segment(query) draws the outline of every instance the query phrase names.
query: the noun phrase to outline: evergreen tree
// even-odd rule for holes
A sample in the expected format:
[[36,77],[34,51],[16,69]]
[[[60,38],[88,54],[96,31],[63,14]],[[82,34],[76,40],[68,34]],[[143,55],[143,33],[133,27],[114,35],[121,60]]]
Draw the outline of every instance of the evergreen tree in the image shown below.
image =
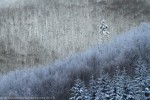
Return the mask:
[[89,88],[90,100],[95,100],[98,87],[97,86],[96,80],[94,80],[94,76],[92,75],[90,79]]
[[135,72],[136,76],[135,74],[134,87],[134,93],[137,98],[137,99],[142,100],[146,100],[147,96],[148,95],[144,95],[148,93],[146,92],[149,91],[149,85],[147,79],[148,81],[148,73],[147,68],[143,60],[140,58],[137,63],[136,70],[135,68]]
[[71,93],[72,91],[71,96],[69,99],[70,100],[90,100],[90,97],[84,83],[81,79],[78,78],[75,82],[74,86],[71,88]]
[[[121,80],[120,81],[122,81],[122,84],[120,85],[120,88],[121,88],[121,93],[120,94],[121,94],[121,100],[136,100],[134,99],[133,91],[132,91],[132,88],[133,88],[131,84],[131,80],[130,80],[129,76],[127,76],[127,74],[124,68],[124,69],[121,74],[121,76],[120,76],[121,78],[120,78]],[[122,94],[121,93],[122,93]]]
[[108,30],[108,26],[106,24],[104,18],[101,23],[100,29],[100,33],[103,35],[109,34]]
[[145,84],[145,88],[144,95],[146,99],[146,100],[150,100],[150,76],[148,76]]
[[[144,93],[146,100],[150,100],[150,68],[147,72],[147,74],[148,74],[146,78],[146,81],[145,84],[146,82],[145,87],[145,92]],[[150,66],[149,65],[149,67],[150,67]]]
[[110,36],[108,29],[108,25],[106,24],[104,19],[103,19],[100,26],[100,31],[99,32],[102,36],[102,42],[108,41],[108,40]]
[[120,73],[119,65],[116,69],[116,72],[112,81],[112,89],[111,96],[111,100],[117,100],[121,99],[122,87],[121,89],[122,85],[121,87],[122,83],[122,80],[121,82],[122,78],[123,77],[119,77],[121,76],[121,71]]
[[112,89],[111,96],[111,100],[135,100],[133,95],[131,87],[132,87],[130,83],[130,80],[125,71],[125,68],[122,72],[119,67],[119,65],[116,69],[116,75],[115,73],[114,77],[112,81],[112,87],[111,85]]
[[100,79],[99,77],[97,81],[98,85],[98,87],[97,85],[98,89],[96,95],[96,96],[95,100],[109,100],[110,98],[110,90],[111,92],[110,82],[109,75],[108,74],[104,74],[103,71],[100,76]]

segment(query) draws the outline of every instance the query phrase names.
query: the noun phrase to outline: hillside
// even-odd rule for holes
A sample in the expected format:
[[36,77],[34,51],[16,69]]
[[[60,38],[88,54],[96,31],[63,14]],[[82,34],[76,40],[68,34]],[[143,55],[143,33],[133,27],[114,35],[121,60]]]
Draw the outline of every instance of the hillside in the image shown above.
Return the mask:
[[52,64],[38,68],[37,67],[19,70],[10,72],[0,77],[0,97],[44,97],[53,97],[53,96],[58,100],[67,100],[69,99],[69,95],[70,89],[74,81],[77,77],[79,77],[85,81],[89,81],[89,77],[90,77],[92,73],[95,77],[99,76],[100,71],[103,69],[107,72],[108,72],[110,76],[113,76],[115,70],[117,66],[120,66],[120,68],[125,68],[129,76],[134,76],[134,70],[136,66],[137,61],[139,58],[143,59],[149,71],[150,63],[150,25],[146,23],[144,23],[139,26],[134,28],[127,32],[121,35],[115,37],[110,41],[104,44],[101,44],[84,52],[76,54],[65,59],[60,61],[58,61],[53,64]]
[[125,31],[131,28],[129,27],[138,26],[142,22],[150,22],[150,11],[149,0],[129,0],[131,1],[123,0],[110,0],[112,1],[104,0],[44,0],[1,0],[0,3],[0,73],[5,73],[16,69],[16,67],[20,69],[29,66],[27,67],[46,65],[50,63],[54,62],[59,59],[62,59],[66,57],[75,53],[81,52],[95,45],[101,41],[103,37],[98,33],[101,20],[104,19],[106,20],[109,27],[109,30],[112,36],[116,34],[120,34]]

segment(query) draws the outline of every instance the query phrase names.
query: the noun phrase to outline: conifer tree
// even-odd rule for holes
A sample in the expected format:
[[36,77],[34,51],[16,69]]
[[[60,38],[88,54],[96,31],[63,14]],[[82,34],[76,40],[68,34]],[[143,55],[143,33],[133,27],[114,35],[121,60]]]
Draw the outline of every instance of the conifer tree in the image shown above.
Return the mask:
[[90,100],[95,100],[98,87],[97,86],[96,80],[94,80],[94,76],[92,75],[89,82],[91,82],[89,84],[89,88]]
[[89,97],[88,91],[85,86],[84,82],[80,79],[78,78],[75,82],[74,86],[71,88],[71,98],[70,96],[69,100],[90,100],[90,95]]
[[108,29],[108,25],[106,23],[104,19],[103,19],[101,23],[99,32],[102,36],[102,42],[104,42],[108,40],[110,36]]
[[[123,69],[123,71],[121,72],[121,76],[120,76],[121,78],[120,79],[122,79],[120,81],[122,81],[122,84],[120,85],[120,88],[121,88],[121,93],[120,94],[121,94],[121,98],[122,100],[136,100],[134,99],[134,95],[133,96],[132,85],[131,85],[131,81],[128,75],[128,77],[125,68]],[[121,93],[122,93],[122,94]]]
[[102,72],[100,76],[100,79],[99,77],[97,81],[98,85],[98,87],[97,85],[98,89],[96,95],[96,99],[94,100],[109,100],[110,98],[110,90],[111,92],[110,82],[109,75],[108,74],[104,74],[104,72]]
[[137,98],[137,99],[142,100],[146,100],[147,97],[145,95],[148,89],[148,81],[147,83],[148,78],[147,80],[148,72],[146,66],[143,60],[140,58],[137,63],[135,71],[136,76],[135,74],[134,87],[134,93]]
[[130,83],[130,80],[129,75],[128,77],[125,71],[125,68],[122,72],[119,67],[119,65],[116,69],[116,74],[114,75],[114,79],[112,81],[112,89],[113,91],[111,93],[111,100],[135,100],[133,94],[132,87]]
[[117,100],[121,99],[120,91],[121,92],[122,92],[121,87],[122,82],[121,79],[120,75],[121,75],[120,69],[119,66],[117,66],[116,71],[116,72],[112,81],[112,86],[111,99],[113,100]]

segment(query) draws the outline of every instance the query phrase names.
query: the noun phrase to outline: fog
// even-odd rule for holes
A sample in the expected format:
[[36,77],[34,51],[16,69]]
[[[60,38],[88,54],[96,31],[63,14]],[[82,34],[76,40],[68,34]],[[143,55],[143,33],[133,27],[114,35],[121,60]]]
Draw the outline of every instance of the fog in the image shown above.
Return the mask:
[[11,6],[9,5],[14,5],[16,1],[19,1],[17,0],[0,0],[0,8],[7,7]]
[[56,100],[68,100],[69,93],[71,88],[72,84],[77,77],[79,77],[85,81],[85,82],[89,82],[89,78],[92,73],[95,77],[99,76],[100,71],[104,68],[106,72],[108,72],[110,76],[112,76],[116,67],[118,66],[123,67],[127,70],[128,75],[132,76],[134,73],[134,69],[139,58],[142,58],[148,67],[149,70],[150,64],[150,26],[149,24],[143,23],[138,27],[134,28],[131,30],[119,36],[113,38],[110,42],[106,42],[105,44],[101,44],[93,48],[89,49],[84,52],[76,54],[65,59],[60,61],[58,61],[53,64],[52,64],[38,68],[37,67],[19,70],[13,71],[0,77],[0,97],[44,97],[50,97],[55,96]]
[[115,35],[121,34],[128,30],[132,27],[140,25],[140,23],[145,22],[150,22],[150,7],[147,0],[110,0],[112,1],[104,0],[16,0],[12,1],[8,0],[4,0],[6,1],[1,1],[1,5],[0,14],[0,58],[1,66],[0,72],[5,73],[14,70],[18,68],[23,68],[27,66],[31,67],[34,66],[46,65],[50,63],[53,63],[58,60],[65,58],[70,55],[84,51],[88,48],[92,47],[97,44],[102,42],[104,37],[99,33],[99,29],[101,21],[105,19],[108,26],[108,30],[110,33],[110,38]]

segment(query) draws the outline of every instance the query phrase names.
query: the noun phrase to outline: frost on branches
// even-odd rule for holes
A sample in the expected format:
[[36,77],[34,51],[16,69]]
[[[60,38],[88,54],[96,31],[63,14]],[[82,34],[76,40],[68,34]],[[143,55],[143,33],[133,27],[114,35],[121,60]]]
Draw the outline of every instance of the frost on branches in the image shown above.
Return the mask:
[[71,88],[71,93],[72,91],[71,96],[69,99],[70,100],[91,100],[89,95],[88,92],[88,91],[85,86],[84,82],[80,79],[78,78],[75,82],[74,86]]
[[126,74],[125,66],[121,71],[120,67],[118,67],[117,66],[115,75],[111,79],[108,74],[109,73],[104,73],[103,70],[97,79],[94,79],[93,74],[90,79],[89,84],[85,85],[83,81],[79,79],[76,80],[74,85],[71,90],[71,95],[70,100],[150,100],[150,72],[148,69],[149,65],[148,67],[145,61],[140,58],[137,63],[136,65],[135,72],[135,76],[136,77],[132,78]]
[[102,36],[102,42],[103,42],[107,41],[110,37],[109,31],[108,30],[108,26],[105,21],[104,19],[103,19],[100,26],[99,31],[99,32]]

